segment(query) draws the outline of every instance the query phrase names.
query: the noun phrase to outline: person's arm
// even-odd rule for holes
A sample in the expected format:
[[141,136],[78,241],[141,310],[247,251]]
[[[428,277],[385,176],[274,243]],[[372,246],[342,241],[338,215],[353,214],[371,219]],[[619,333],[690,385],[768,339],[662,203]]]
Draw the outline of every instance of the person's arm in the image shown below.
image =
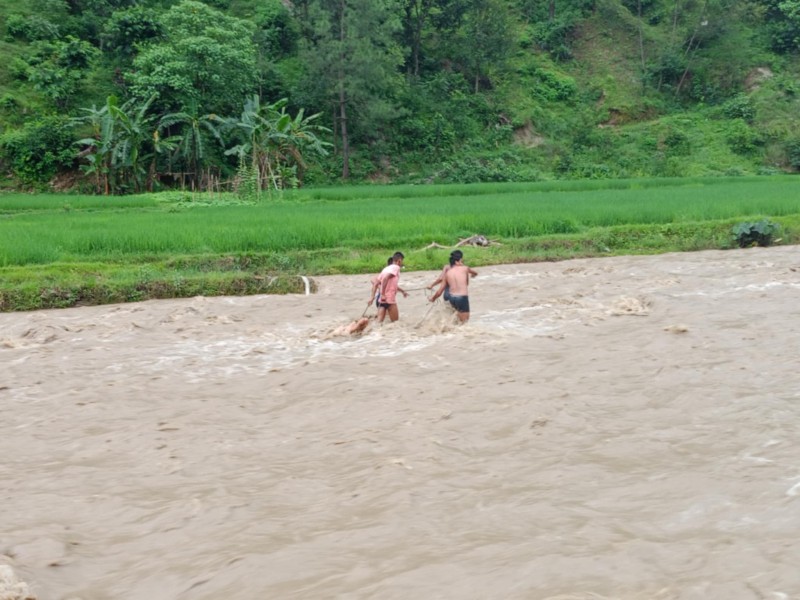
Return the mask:
[[435,281],[428,286],[427,285],[427,289],[433,289],[436,285],[441,283],[444,281],[445,275],[449,267],[449,265],[448,265],[443,268],[441,272]]
[[439,288],[434,295],[429,298],[430,302],[434,302],[441,296],[445,289],[446,285],[446,280],[442,280]]
[[474,277],[478,275],[478,272],[474,270],[470,267],[467,267],[470,276]]
[[367,304],[371,304],[374,300],[380,284],[380,278],[376,276],[372,280],[372,286],[371,290],[370,297]]

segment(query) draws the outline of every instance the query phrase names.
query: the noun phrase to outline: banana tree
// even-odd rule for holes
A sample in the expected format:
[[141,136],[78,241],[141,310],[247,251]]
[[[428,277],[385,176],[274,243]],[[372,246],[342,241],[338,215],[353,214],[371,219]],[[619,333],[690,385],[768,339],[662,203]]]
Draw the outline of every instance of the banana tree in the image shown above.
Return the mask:
[[306,166],[303,153],[311,151],[322,155],[327,154],[326,146],[330,146],[316,135],[328,129],[312,123],[319,115],[305,116],[302,110],[293,118],[286,111],[288,99],[282,99],[270,104],[262,105],[258,96],[254,95],[245,102],[242,112],[239,116],[225,119],[219,118],[225,129],[239,139],[239,143],[228,149],[225,155],[237,155],[242,165],[249,161],[249,166],[258,179],[258,189],[281,189],[301,183],[302,172]]
[[129,101],[121,106],[111,105],[108,110],[114,115],[116,123],[117,133],[113,156],[123,183],[133,187],[135,192],[140,192],[144,189],[147,178],[147,170],[144,166],[148,151],[153,151],[151,144],[153,139],[153,133],[157,128],[155,115],[148,114],[148,110],[156,96],[152,96],[137,108],[135,101]]
[[118,101],[114,96],[109,96],[105,105],[99,108],[94,105],[90,108],[81,109],[86,115],[73,119],[76,123],[89,125],[91,131],[89,137],[83,138],[75,143],[81,147],[78,156],[87,162],[79,167],[85,173],[94,176],[97,193],[110,194],[112,186],[111,182],[114,177],[113,153],[115,126],[115,118],[109,107]]
[[208,146],[212,138],[222,145],[222,140],[219,129],[217,115],[209,114],[199,114],[197,103],[193,102],[186,110],[164,115],[159,122],[159,131],[166,133],[178,131],[180,132],[168,138],[177,141],[173,155],[179,157],[184,163],[194,178],[202,171],[206,160]]
[[133,100],[120,105],[116,96],[109,96],[104,106],[98,109],[95,105],[88,109],[82,109],[85,115],[76,119],[78,123],[89,125],[91,135],[75,142],[82,148],[79,154],[87,163],[81,167],[87,174],[94,175],[97,192],[108,195],[117,192],[122,188],[133,188],[136,192],[141,191],[147,184],[148,174],[144,166],[150,152],[155,152],[154,143],[158,139],[153,135],[157,130],[156,117],[147,113],[153,98],[138,106]]

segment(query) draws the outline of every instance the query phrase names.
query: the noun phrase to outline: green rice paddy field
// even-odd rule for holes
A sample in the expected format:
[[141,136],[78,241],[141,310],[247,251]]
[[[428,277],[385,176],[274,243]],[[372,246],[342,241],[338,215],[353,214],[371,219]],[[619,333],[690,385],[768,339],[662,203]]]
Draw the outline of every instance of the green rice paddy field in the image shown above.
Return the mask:
[[[0,310],[6,311],[204,295],[299,292],[304,288],[300,275],[377,272],[391,253],[399,249],[406,254],[406,270],[439,269],[458,240],[479,234],[501,244],[467,250],[470,264],[481,265],[621,254],[636,254],[738,247],[731,230],[737,224],[768,219],[780,227],[777,243],[794,244],[800,240],[800,177],[778,176],[757,178],[671,179],[418,186],[375,186],[301,190],[246,203],[235,196],[176,192],[124,197],[0,194]],[[430,248],[432,241],[447,248]]]

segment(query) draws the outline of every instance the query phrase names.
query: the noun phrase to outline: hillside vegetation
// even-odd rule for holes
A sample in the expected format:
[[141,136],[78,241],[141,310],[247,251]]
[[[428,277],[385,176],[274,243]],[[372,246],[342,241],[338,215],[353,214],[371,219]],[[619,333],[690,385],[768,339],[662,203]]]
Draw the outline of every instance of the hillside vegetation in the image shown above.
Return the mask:
[[0,0],[0,172],[6,188],[51,189],[106,194],[124,194],[175,188],[232,191],[249,198],[278,189],[348,182],[439,183],[761,175],[800,171],[800,0],[516,0],[142,0]]

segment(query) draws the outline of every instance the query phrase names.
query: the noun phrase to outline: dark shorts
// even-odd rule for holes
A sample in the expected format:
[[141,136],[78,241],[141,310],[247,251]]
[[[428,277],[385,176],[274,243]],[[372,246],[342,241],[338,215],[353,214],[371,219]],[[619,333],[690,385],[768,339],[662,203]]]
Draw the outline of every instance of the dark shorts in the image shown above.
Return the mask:
[[449,286],[445,286],[443,297],[445,301],[449,301],[451,296],[450,297],[450,293]]
[[383,308],[388,310],[392,305],[393,304],[376,302],[378,308]]
[[462,313],[470,313],[469,301],[468,296],[456,296],[450,295],[449,300],[450,303],[457,312]]

